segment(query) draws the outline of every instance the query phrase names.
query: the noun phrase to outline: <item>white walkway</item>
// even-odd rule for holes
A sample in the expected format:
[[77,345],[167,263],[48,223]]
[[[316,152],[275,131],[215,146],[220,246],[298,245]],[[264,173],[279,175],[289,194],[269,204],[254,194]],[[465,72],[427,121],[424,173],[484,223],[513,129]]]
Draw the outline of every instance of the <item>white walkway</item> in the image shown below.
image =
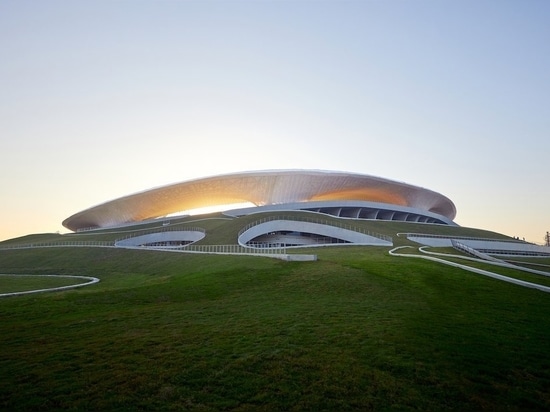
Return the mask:
[[[389,251],[390,255],[395,256],[418,258],[425,259],[444,264],[493,278],[518,285],[525,287],[537,289],[544,292],[550,293],[550,287],[509,277],[493,272],[458,263],[443,259],[440,257],[435,257],[432,255],[446,256],[454,258],[459,258],[472,261],[476,261],[488,264],[495,264],[494,262],[457,255],[428,252],[424,250],[424,247],[419,248],[419,251],[425,254],[399,253],[396,250],[407,248],[414,248],[411,246],[400,246]],[[509,264],[507,267],[528,272],[533,273],[536,271]],[[548,272],[537,271],[540,275],[549,276]]]
[[28,294],[46,292],[66,290],[91,285],[99,282],[100,279],[93,277],[84,276],[62,275],[30,275],[8,274],[0,274],[0,276],[21,277],[26,276],[30,276],[37,277],[35,276],[45,277],[55,277],[77,279],[81,279],[86,281],[86,282],[70,285],[58,287],[41,289],[26,291],[17,292],[5,293],[0,294],[0,297],[7,297]]

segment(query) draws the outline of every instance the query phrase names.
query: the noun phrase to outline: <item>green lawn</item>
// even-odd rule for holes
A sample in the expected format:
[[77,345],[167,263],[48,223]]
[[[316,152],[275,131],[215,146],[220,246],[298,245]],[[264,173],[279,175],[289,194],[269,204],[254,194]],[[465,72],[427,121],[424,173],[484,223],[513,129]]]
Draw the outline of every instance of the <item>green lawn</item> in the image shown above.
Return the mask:
[[195,255],[142,251],[85,248],[65,249],[62,254],[54,249],[0,251],[0,266],[2,273],[69,274],[97,276],[102,282],[81,289],[0,299],[0,410],[351,410],[549,410],[550,400],[550,295],[419,259],[389,256],[386,248],[364,247],[317,248],[318,262],[285,262],[268,258]]

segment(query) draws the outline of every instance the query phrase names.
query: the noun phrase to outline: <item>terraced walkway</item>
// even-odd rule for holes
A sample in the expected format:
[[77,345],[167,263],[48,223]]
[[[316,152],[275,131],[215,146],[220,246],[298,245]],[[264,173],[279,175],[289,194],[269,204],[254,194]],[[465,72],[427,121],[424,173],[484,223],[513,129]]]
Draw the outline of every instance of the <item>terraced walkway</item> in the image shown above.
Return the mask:
[[414,248],[411,246],[400,246],[389,251],[390,255],[395,256],[418,258],[429,260],[458,268],[514,284],[525,287],[537,289],[544,292],[550,293],[550,287],[547,286],[525,281],[507,276],[494,272],[485,270],[471,266],[444,259],[444,257],[479,262],[492,265],[499,267],[505,267],[544,276],[550,276],[549,272],[540,271],[526,268],[504,262],[501,263],[453,254],[448,254],[432,252],[428,252],[425,247],[417,248],[421,254],[405,253],[400,253],[396,251],[407,248]]

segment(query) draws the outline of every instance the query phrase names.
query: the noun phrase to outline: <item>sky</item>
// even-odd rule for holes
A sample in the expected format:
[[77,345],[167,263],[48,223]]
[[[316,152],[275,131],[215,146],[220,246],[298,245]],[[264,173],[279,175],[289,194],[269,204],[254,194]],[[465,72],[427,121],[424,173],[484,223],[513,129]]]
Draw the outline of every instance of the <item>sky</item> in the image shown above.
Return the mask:
[[542,244],[550,225],[550,2],[543,0],[447,0],[279,1],[73,0],[0,0],[0,240],[36,233],[69,232],[60,224],[65,218],[91,206],[154,187],[205,176],[243,171],[278,169],[316,169],[345,171],[383,177],[431,189],[448,197],[456,204],[458,225],[486,229]]

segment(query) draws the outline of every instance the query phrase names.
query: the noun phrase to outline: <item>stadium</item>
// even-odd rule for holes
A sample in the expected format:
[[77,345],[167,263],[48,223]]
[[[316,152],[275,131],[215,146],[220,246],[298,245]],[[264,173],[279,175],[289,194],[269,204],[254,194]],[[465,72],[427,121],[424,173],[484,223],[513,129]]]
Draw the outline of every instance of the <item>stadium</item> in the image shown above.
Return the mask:
[[62,225],[74,231],[116,226],[148,220],[187,210],[225,205],[230,211],[231,205],[249,203],[256,207],[232,211],[233,215],[253,213],[272,210],[307,210],[331,214],[339,217],[364,218],[447,224],[451,224],[456,212],[454,204],[444,196],[429,190],[373,176],[339,172],[319,171],[277,170],[228,174],[187,181],[149,190],[110,201],[75,214],[64,221]]
[[[183,215],[207,208],[215,208],[229,218],[254,216],[259,219],[240,228],[236,241],[241,247],[258,248],[303,247],[349,244],[392,246],[394,241],[389,236],[361,229],[349,222],[370,221],[385,221],[456,227],[456,207],[450,199],[435,191],[405,183],[363,174],[321,170],[271,170],[234,173],[195,179],[148,190],[109,201],[74,214],[63,221],[64,226],[78,233],[130,226],[151,225],[160,222],[161,229],[119,240],[115,244],[122,247],[182,248],[203,240],[207,231],[200,227],[183,230],[167,230],[167,226]],[[490,254],[509,255],[548,255],[548,249],[523,242],[452,236],[426,236],[420,233],[408,233],[409,238],[424,245],[460,247]],[[332,216],[329,223],[323,216]]]
[[457,225],[455,204],[446,196],[425,188],[364,174],[313,170],[274,170],[226,174],[181,182],[114,199],[72,215],[62,222],[72,233],[37,233],[0,242],[0,304],[5,315],[0,332],[0,344],[8,349],[0,357],[4,373],[0,373],[0,404],[8,410],[335,410],[549,410],[550,359],[546,343],[550,338],[550,249],[487,230]]
[[[110,201],[77,213],[63,221],[64,226],[77,232],[148,223],[160,219],[168,226],[171,221],[170,216],[208,207],[220,208],[226,216],[235,217],[273,212],[301,212],[309,218],[271,218],[267,221],[248,227],[239,233],[238,244],[249,247],[291,247],[349,243],[367,245],[393,245],[388,237],[315,221],[314,216],[329,215],[339,219],[380,220],[449,225],[456,225],[452,220],[457,213],[453,203],[443,195],[423,188],[368,175],[316,170],[274,170],[248,172],[220,175],[182,182],[149,190]],[[171,247],[186,246],[202,239],[205,235],[204,231],[195,229],[186,231],[151,233],[117,243],[118,246],[158,246]]]

